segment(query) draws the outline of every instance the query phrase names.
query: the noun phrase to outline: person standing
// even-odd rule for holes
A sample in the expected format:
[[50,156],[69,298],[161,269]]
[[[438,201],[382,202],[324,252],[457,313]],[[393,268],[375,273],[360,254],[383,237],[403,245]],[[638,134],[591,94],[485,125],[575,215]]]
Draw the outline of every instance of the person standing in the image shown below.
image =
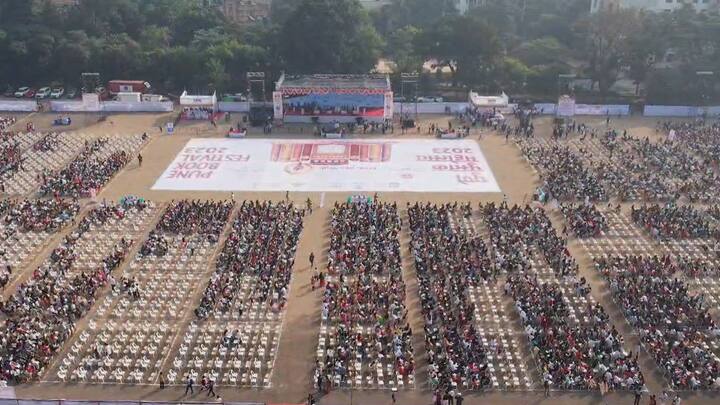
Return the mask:
[[162,391],[165,387],[165,383],[163,373],[160,373],[159,382],[159,386]]
[[186,385],[185,394],[183,395],[188,395],[188,392],[190,392],[190,394],[194,394],[194,388],[193,390],[194,381],[189,374],[186,377]]
[[546,372],[543,379],[544,391],[544,395],[546,398],[550,396],[550,383],[551,377],[549,373],[550,372]]
[[310,267],[313,267],[314,265],[314,258],[315,260],[314,252],[311,252],[309,256]]
[[200,392],[202,392],[207,388],[208,384],[208,379],[204,374],[203,377],[201,379],[200,386],[201,384]]
[[141,154],[138,154],[137,156],[139,167],[141,167],[142,166],[143,158]]
[[643,387],[639,386],[635,389],[634,394],[634,405],[639,405],[642,395],[642,388]]

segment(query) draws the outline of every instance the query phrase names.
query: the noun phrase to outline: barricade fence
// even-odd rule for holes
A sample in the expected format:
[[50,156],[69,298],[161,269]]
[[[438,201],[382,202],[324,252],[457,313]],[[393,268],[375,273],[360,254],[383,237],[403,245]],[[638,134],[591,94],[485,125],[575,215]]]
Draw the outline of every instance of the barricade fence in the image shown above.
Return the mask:
[[158,102],[132,102],[110,101],[102,102],[97,106],[89,105],[81,101],[51,101],[50,106],[51,111],[56,112],[172,112],[174,108],[174,104],[170,101]]
[[176,402],[172,401],[133,401],[129,400],[113,401],[95,401],[65,400],[62,399],[54,400],[18,399],[0,399],[0,405],[180,405],[184,404],[191,405],[216,405],[220,404],[225,405],[266,405],[265,403],[255,402],[206,402],[180,401]]
[[0,100],[0,111],[7,112],[33,112],[38,110],[38,105],[36,101],[32,100]]
[[[471,105],[466,102],[436,102],[432,103],[395,103],[394,110],[395,114],[411,114],[415,112],[416,104],[418,114],[441,114],[449,112],[453,114],[464,112]],[[580,116],[603,116],[607,115],[616,116],[626,116],[630,115],[630,106],[614,104],[605,105],[577,104],[575,107],[575,115]],[[533,105],[540,115],[555,115],[557,111],[557,105],[553,103],[537,103]],[[497,110],[502,113],[511,113],[517,106],[517,104],[509,104],[508,106],[498,107]]]
[[689,106],[671,106],[645,105],[643,115],[647,117],[683,117],[690,118],[706,116],[709,117],[716,117],[720,116],[720,106],[709,106],[705,107]]
[[218,107],[219,111],[224,112],[230,112],[245,113],[249,112],[250,108],[250,102],[218,102]]

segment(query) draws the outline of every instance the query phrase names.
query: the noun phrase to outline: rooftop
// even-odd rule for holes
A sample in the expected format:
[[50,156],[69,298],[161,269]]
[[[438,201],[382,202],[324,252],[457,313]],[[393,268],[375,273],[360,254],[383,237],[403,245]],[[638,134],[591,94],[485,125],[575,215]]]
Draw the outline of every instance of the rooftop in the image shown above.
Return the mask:
[[348,89],[356,88],[379,89],[390,89],[389,79],[387,75],[356,75],[346,74],[342,75],[324,74],[317,74],[313,75],[283,75],[277,83],[277,89],[288,88],[305,88],[310,87]]

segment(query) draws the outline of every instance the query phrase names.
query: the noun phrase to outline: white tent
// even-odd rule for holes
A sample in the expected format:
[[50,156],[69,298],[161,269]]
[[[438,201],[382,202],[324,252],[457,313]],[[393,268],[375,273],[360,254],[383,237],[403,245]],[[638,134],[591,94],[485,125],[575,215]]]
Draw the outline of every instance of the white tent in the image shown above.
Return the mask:
[[504,92],[499,96],[482,96],[475,92],[471,91],[469,93],[469,101],[471,106],[479,108],[498,108],[507,107],[509,103],[509,98]]
[[184,91],[180,97],[180,105],[183,107],[200,107],[209,108],[213,111],[217,111],[217,97],[215,92],[211,95],[191,95],[187,94],[187,91]]
[[182,108],[181,118],[191,120],[213,120],[215,115],[218,111],[218,104],[216,94],[216,92],[209,96],[207,95],[188,95],[185,90],[180,97],[180,105]]

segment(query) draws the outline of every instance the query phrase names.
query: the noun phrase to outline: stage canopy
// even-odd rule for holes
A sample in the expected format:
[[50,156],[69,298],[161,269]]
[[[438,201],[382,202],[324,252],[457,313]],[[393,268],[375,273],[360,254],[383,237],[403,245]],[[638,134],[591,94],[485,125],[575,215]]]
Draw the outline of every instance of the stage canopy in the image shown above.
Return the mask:
[[217,108],[217,97],[215,92],[211,95],[191,95],[187,94],[187,91],[184,91],[180,97],[180,105],[183,107],[202,107],[211,108],[214,112]]
[[500,108],[507,107],[509,103],[509,98],[504,92],[498,96],[482,96],[475,92],[471,91],[469,93],[469,100],[470,104],[474,107],[481,108]]
[[317,74],[296,76],[282,75],[276,85],[276,90],[273,95],[275,114],[276,119],[281,117],[287,122],[308,122],[312,120],[318,122],[352,122],[359,118],[366,120],[379,121],[392,117],[392,93],[389,77],[385,75],[337,75]]

